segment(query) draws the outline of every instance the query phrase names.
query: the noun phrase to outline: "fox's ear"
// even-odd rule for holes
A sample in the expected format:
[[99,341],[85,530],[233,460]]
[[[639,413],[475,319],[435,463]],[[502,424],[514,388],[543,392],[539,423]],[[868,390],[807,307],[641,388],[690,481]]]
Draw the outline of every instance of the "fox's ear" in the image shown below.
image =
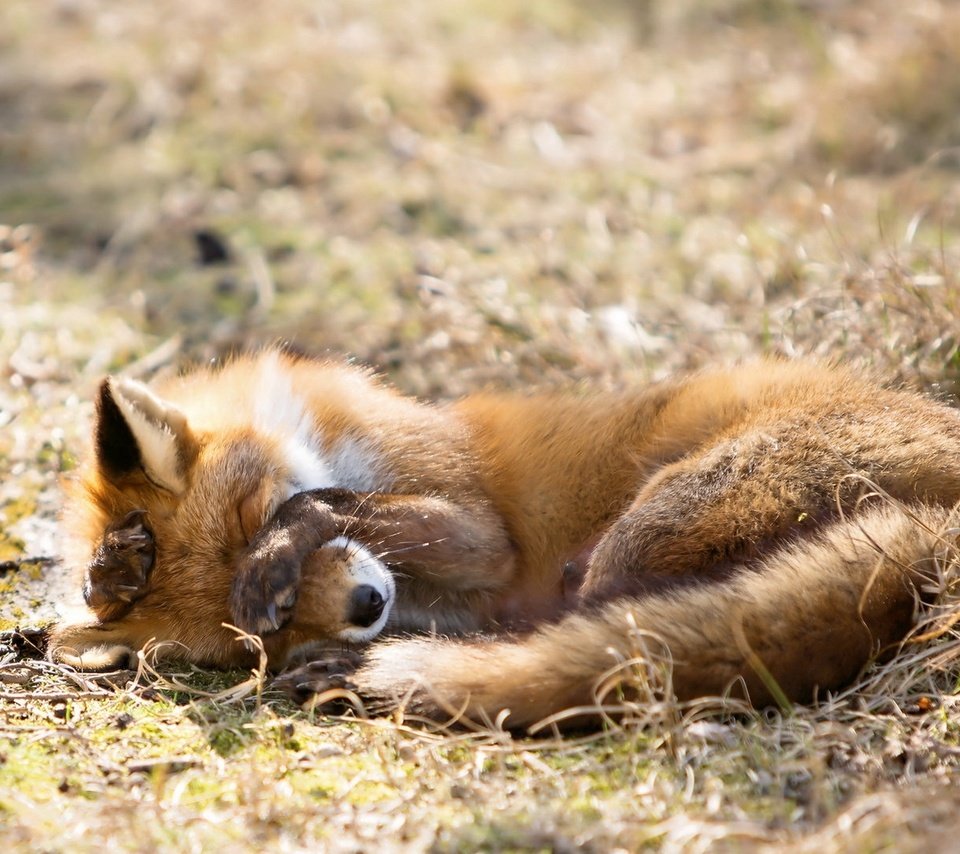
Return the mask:
[[159,398],[145,385],[137,381],[110,377],[102,382],[97,404],[95,444],[97,459],[103,473],[114,481],[141,469],[154,484],[179,495],[186,489],[189,473],[196,459],[198,446],[184,415],[177,407]]

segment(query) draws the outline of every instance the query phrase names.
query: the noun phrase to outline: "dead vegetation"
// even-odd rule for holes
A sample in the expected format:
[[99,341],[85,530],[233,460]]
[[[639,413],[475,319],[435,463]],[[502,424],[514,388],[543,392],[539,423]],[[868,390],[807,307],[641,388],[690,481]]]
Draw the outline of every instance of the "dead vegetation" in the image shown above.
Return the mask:
[[[622,384],[768,351],[840,359],[953,399],[960,387],[956,62],[960,15],[951,3],[846,2],[508,3],[499,0],[195,3],[112,4],[103,0],[7,1],[0,6],[0,222],[0,521],[1,629],[54,616],[53,602],[75,589],[55,555],[56,481],[83,449],[95,381],[110,369],[146,376],[277,337],[371,361],[408,392],[449,397],[484,386]],[[0,837],[14,850],[381,850],[842,849],[949,850],[958,830],[957,636],[953,629],[955,558],[944,552],[944,605],[898,659],[819,707],[757,712],[678,706],[655,689],[618,725],[584,738],[514,740],[500,731],[437,733],[405,721],[339,722],[298,712],[240,673],[142,672],[105,683],[9,655],[0,660]]]

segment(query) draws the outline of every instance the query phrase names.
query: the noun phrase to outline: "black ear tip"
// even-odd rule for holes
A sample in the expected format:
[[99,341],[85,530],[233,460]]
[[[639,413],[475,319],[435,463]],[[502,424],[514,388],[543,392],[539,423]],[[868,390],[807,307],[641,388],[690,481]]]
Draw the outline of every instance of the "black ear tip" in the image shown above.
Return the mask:
[[95,402],[95,408],[98,423],[101,419],[104,409],[116,406],[113,398],[110,381],[110,377],[104,377],[99,384],[98,391]]
[[97,459],[106,473],[113,476],[121,476],[129,473],[142,466],[140,451],[133,433],[114,398],[110,378],[106,377],[100,384],[96,408],[96,419],[95,438]]
[[114,395],[114,377],[111,375],[104,375],[100,381],[98,387],[98,396],[100,401],[108,398],[113,401]]

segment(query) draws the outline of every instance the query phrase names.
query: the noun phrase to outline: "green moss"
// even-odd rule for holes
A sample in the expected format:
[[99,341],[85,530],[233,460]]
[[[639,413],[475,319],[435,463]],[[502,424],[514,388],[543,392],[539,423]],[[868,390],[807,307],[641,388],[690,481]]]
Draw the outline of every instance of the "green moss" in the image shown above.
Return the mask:
[[248,740],[243,738],[241,734],[235,730],[227,728],[222,728],[214,731],[209,737],[209,743],[212,749],[220,756],[228,756],[236,752],[246,746]]
[[10,532],[10,528],[17,522],[34,514],[37,508],[36,490],[25,486],[21,488],[19,497],[7,499],[0,507],[0,562],[16,560],[23,555],[26,547],[23,540]]

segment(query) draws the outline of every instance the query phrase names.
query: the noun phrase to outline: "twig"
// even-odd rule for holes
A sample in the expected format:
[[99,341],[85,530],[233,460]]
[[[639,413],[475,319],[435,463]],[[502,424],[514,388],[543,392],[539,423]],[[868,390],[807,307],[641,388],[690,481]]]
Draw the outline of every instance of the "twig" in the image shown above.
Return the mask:
[[74,726],[13,726],[4,724],[0,724],[0,732],[15,734],[13,735],[22,734],[37,733],[47,735],[55,735],[64,733],[71,734],[75,734],[76,730]]
[[27,564],[40,565],[50,565],[59,562],[60,558],[52,556],[30,556],[4,561],[0,561],[0,574],[10,571],[19,570],[22,566]]
[[276,294],[276,286],[268,263],[262,251],[258,250],[252,250],[247,257],[248,267],[256,289],[256,298],[252,312],[255,317],[262,317],[268,314],[274,302]]
[[133,378],[139,378],[152,373],[169,363],[177,356],[183,345],[183,335],[175,334],[153,350],[131,364],[124,369],[124,375]]
[[80,691],[76,692],[53,693],[41,692],[0,692],[0,701],[7,700],[45,700],[53,702],[63,702],[78,699],[94,699],[116,697],[115,692],[107,691]]
[[147,759],[127,762],[125,769],[132,773],[164,771],[173,773],[203,765],[202,761],[195,757],[171,757]]

